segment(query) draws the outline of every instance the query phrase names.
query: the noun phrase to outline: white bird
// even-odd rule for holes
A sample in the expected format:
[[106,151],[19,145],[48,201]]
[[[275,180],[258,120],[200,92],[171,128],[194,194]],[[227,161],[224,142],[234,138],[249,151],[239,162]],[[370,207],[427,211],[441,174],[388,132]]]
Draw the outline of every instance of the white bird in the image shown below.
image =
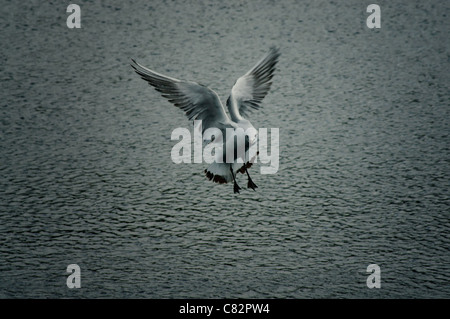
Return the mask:
[[[214,161],[205,171],[207,178],[217,183],[223,183],[234,182],[234,193],[239,193],[240,188],[236,181],[236,174],[239,172],[248,176],[248,188],[255,190],[256,186],[250,177],[247,169],[251,167],[256,157],[249,158],[249,148],[256,142],[257,134],[250,136],[245,136],[245,155],[236,151],[241,148],[235,143],[235,137],[226,135],[226,128],[235,130],[241,127],[244,131],[250,129],[255,133],[256,130],[248,119],[244,118],[252,109],[259,109],[262,101],[270,89],[274,70],[280,54],[278,48],[272,47],[266,55],[249,71],[236,81],[226,102],[230,117],[226,113],[224,108],[216,92],[205,86],[195,82],[178,80],[158,73],[139,64],[133,58],[131,65],[135,71],[139,75],[178,108],[182,109],[190,120],[202,120],[202,134],[209,128],[217,128],[222,132],[223,140],[218,142],[222,145],[222,153],[215,154],[222,157],[223,161]],[[233,163],[228,163],[225,159],[225,149],[231,144],[234,151]]]

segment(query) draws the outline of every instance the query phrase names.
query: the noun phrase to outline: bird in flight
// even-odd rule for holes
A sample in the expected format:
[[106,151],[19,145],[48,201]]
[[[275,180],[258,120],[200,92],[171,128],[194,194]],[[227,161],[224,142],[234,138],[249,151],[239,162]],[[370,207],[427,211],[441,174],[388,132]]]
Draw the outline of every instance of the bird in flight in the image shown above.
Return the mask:
[[[216,160],[205,171],[206,177],[214,182],[222,184],[234,181],[233,191],[238,194],[241,189],[236,181],[236,173],[247,173],[248,181],[247,187],[255,190],[257,187],[250,177],[248,170],[252,165],[258,152],[250,157],[249,149],[257,142],[257,131],[247,118],[249,111],[259,109],[262,101],[270,89],[273,75],[280,53],[278,48],[272,47],[258,63],[236,81],[226,102],[229,116],[225,113],[225,109],[216,92],[209,88],[196,82],[179,80],[156,72],[141,65],[133,59],[131,65],[136,73],[144,80],[177,107],[184,111],[189,120],[202,121],[202,135],[209,128],[219,129],[222,133],[223,139],[210,138],[209,143],[220,143],[219,151],[216,151]],[[245,135],[243,139],[239,138],[238,133],[227,135],[227,129],[239,130],[247,132],[254,132]],[[225,161],[226,152],[229,148],[234,151],[231,161]],[[238,140],[236,144],[236,135]]]

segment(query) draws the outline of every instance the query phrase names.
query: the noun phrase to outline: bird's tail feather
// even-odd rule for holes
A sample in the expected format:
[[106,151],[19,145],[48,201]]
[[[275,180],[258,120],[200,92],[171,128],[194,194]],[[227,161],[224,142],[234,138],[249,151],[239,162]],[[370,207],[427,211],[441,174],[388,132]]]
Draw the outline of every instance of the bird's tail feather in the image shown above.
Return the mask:
[[[206,177],[214,182],[221,184],[227,183],[233,181],[233,176],[230,169],[230,164],[226,163],[220,163],[214,162],[206,169],[205,170]],[[233,165],[232,163],[233,170],[233,174],[235,174],[239,170],[243,163],[239,164],[235,163]]]

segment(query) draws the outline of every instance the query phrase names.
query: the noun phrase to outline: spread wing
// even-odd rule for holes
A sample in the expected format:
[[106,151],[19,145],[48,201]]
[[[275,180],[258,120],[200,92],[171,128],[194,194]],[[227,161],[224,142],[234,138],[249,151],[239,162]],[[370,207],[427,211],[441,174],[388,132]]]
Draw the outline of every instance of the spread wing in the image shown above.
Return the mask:
[[184,111],[189,120],[202,120],[202,133],[208,128],[214,127],[221,128],[230,121],[218,96],[215,92],[207,87],[197,83],[188,81],[183,81],[160,74],[141,65],[132,59],[132,66],[135,71],[142,79],[146,81],[177,107]]
[[[271,80],[280,54],[278,48],[272,47],[266,55],[249,71],[238,79],[232,88],[231,93],[227,101],[227,106],[230,111],[230,114],[239,114],[245,116],[251,109],[259,109],[261,102],[268,92],[271,86]],[[237,120],[232,116],[233,121]]]

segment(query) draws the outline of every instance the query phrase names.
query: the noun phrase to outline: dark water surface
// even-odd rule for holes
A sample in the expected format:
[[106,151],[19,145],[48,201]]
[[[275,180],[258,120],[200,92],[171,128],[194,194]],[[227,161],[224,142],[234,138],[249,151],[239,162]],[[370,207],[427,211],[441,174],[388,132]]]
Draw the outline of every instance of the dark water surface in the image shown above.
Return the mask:
[[[82,29],[67,29],[66,3],[41,1],[1,1],[0,30],[0,79],[2,96],[0,104],[0,298],[56,298],[69,297],[156,298],[216,297],[273,298],[450,298],[450,40],[450,4],[446,1],[377,1],[381,8],[381,29],[369,30],[366,25],[368,1],[130,1],[75,2],[81,6]],[[176,142],[169,138],[174,127],[191,127],[185,116],[139,78],[129,66],[130,56],[158,71],[178,78],[198,81],[216,90],[224,102],[235,80],[246,71],[273,45],[280,46],[282,54],[270,93],[263,101],[263,108],[250,117],[256,127],[280,128],[280,168],[276,175],[260,175],[258,164],[252,170],[257,192],[246,190],[234,196],[231,185],[214,185],[203,177],[204,164],[173,164],[169,153]],[[66,288],[67,265],[75,263],[80,266],[82,289]],[[381,267],[381,289],[366,288],[367,266],[374,263]]]

